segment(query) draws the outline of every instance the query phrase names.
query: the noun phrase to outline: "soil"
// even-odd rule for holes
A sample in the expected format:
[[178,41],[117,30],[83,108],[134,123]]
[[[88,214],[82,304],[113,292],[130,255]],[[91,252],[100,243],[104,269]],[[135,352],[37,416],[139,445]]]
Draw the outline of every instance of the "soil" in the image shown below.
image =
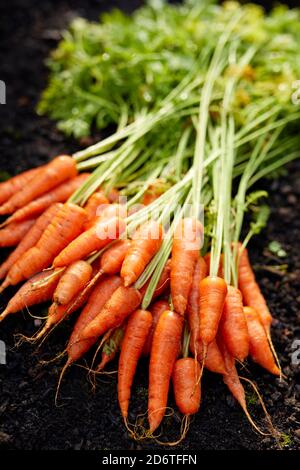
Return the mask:
[[[97,387],[93,391],[85,369],[73,366],[67,373],[62,384],[57,407],[53,402],[62,361],[42,364],[63,350],[72,326],[72,321],[57,329],[39,349],[27,342],[16,348],[14,335],[21,332],[30,337],[37,329],[33,318],[26,313],[10,317],[1,327],[0,338],[7,346],[7,364],[0,367],[0,449],[156,449],[161,447],[152,442],[137,443],[128,436],[120,417],[117,400],[115,375],[105,376],[97,381]],[[44,60],[59,38],[61,29],[65,27],[73,16],[82,15],[90,19],[97,19],[99,11],[114,5],[130,10],[139,5],[140,1],[121,1],[65,0],[59,1],[11,0],[0,5],[0,29],[3,35],[0,41],[1,79],[5,81],[7,88],[7,104],[0,107],[0,170],[13,174],[46,161],[59,152],[69,152],[78,147],[78,143],[68,140],[55,129],[55,124],[47,119],[36,115],[35,108],[41,90],[45,87],[47,75]],[[274,344],[281,360],[285,379],[281,382],[251,363],[247,364],[248,374],[257,384],[263,396],[274,425],[282,434],[281,441],[285,449],[300,449],[300,365],[292,365],[291,358],[294,340],[300,341],[300,254],[299,250],[300,228],[300,164],[295,162],[278,182],[265,181],[265,187],[269,192],[272,212],[268,227],[251,245],[251,259],[256,267],[257,277],[275,318],[273,329]],[[201,412],[193,419],[187,438],[177,449],[273,449],[278,448],[273,438],[260,436],[253,431],[239,407],[230,396],[220,377],[205,372]],[[139,365],[132,402],[130,420],[145,412],[147,396],[147,361]],[[177,439],[180,422],[179,416],[173,415],[164,420],[162,432],[170,441]],[[264,414],[250,389],[248,399],[250,412],[258,424],[264,425]],[[270,253],[268,246],[272,240],[278,241],[286,252],[286,257],[278,258]],[[0,308],[4,307],[13,289],[0,296]],[[273,272],[272,266],[287,264],[286,273]],[[45,316],[45,307],[30,310],[32,315]],[[110,369],[116,369],[116,362]],[[171,396],[170,407],[174,403]]]

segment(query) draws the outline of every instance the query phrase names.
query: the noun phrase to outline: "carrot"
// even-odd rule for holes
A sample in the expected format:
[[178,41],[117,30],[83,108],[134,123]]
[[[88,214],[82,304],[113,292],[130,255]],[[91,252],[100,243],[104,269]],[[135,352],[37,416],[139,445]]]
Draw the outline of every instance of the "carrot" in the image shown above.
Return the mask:
[[69,303],[85,286],[91,278],[93,269],[89,263],[80,260],[80,261],[75,262],[68,267],[62,276],[60,280],[54,293],[53,299],[56,304],[60,305],[65,305]]
[[5,309],[0,316],[0,321],[10,314],[15,313],[25,308],[41,303],[45,302],[51,299],[58,282],[61,275],[60,269],[55,271],[49,271],[40,273],[36,275],[24,284],[12,298]]
[[87,215],[87,221],[85,225],[87,229],[88,228],[89,228],[92,222],[94,222],[95,217],[100,215],[100,211],[104,210],[107,206],[109,204],[109,200],[105,197],[103,191],[99,190],[93,194],[88,200],[86,206],[85,204],[85,208]]
[[228,286],[227,295],[225,301],[220,325],[223,338],[229,352],[232,356],[242,362],[248,356],[249,350],[249,337],[246,319],[243,307],[242,296],[239,290],[232,286]]
[[108,247],[101,257],[99,265],[102,272],[109,274],[116,274],[120,272],[123,262],[130,246],[130,240],[118,240],[117,242],[113,243],[111,247]]
[[53,262],[53,266],[58,267],[67,266],[76,261],[84,258],[93,252],[102,249],[112,241],[118,238],[125,228],[125,220],[115,217],[108,220],[101,221],[94,225],[89,229],[81,234],[76,238],[64,249],[56,257]]
[[[172,260],[168,260],[165,265],[162,272],[157,284],[156,288],[153,294],[152,299],[153,300],[162,295],[168,288],[170,283],[171,261]],[[142,296],[143,298],[145,294],[151,279],[151,277],[140,290]]]
[[87,179],[88,175],[86,172],[61,184],[52,190],[48,192],[40,197],[32,201],[23,207],[18,210],[10,217],[5,221],[5,225],[14,221],[19,221],[38,216],[41,214],[53,204],[58,202],[65,203],[68,199],[79,186]]
[[[207,346],[207,352],[205,360],[205,368],[213,373],[217,373],[222,375],[226,373],[224,361],[216,340],[214,340]],[[190,341],[190,349],[192,354],[197,356],[197,360],[201,363],[203,363],[203,346],[201,341],[197,341],[194,346]]]
[[109,192],[107,196],[110,203],[115,203],[119,200],[120,194],[118,190],[116,188],[112,188]]
[[143,356],[149,356],[151,351],[152,344],[154,332],[157,324],[162,313],[168,310],[169,310],[169,305],[167,301],[163,300],[160,300],[155,303],[154,303],[150,309],[151,314],[153,319],[151,327],[144,345],[143,350],[142,352]]
[[144,270],[147,265],[160,248],[162,243],[163,233],[163,228],[158,222],[151,220],[140,226],[133,235],[131,245],[125,258],[121,270],[121,276],[124,280],[124,285],[128,286],[135,282]]
[[83,309],[76,322],[69,340],[67,348],[68,356],[68,365],[74,362],[84,355],[93,345],[97,338],[94,341],[94,338],[82,339],[82,331],[94,320],[102,309],[122,283],[120,277],[115,276],[105,278],[98,283],[93,290],[84,309]]
[[35,223],[37,221],[34,219],[31,219],[24,221],[10,224],[6,227],[0,231],[0,248],[7,247],[12,247],[18,245]]
[[252,359],[264,368],[270,372],[275,375],[280,375],[280,370],[277,366],[274,359],[272,352],[270,348],[267,336],[265,331],[260,317],[256,310],[250,307],[244,307],[244,311],[247,323],[249,334],[249,338],[250,342],[249,347],[250,355]]
[[272,321],[272,316],[269,310],[265,300],[257,283],[249,260],[248,253],[246,248],[241,249],[241,244],[239,250],[238,268],[238,272],[239,288],[243,296],[244,304],[255,309],[260,316],[264,327],[269,334]]
[[34,274],[48,267],[51,263],[56,255],[81,232],[82,227],[86,217],[84,209],[70,203],[65,203],[56,214],[41,236],[36,245],[25,252],[11,268],[2,286],[2,289],[10,285],[15,285],[25,279],[29,278]]
[[188,299],[187,307],[188,321],[190,332],[190,342],[193,346],[194,350],[199,334],[199,326],[200,322],[199,315],[199,285],[200,281],[206,277],[208,272],[208,269],[204,260],[202,257],[198,257],[195,267],[193,275],[192,285],[190,291]]
[[143,347],[150,330],[152,322],[152,316],[150,312],[145,310],[136,310],[129,318],[125,333],[120,355],[118,370],[118,400],[122,416],[126,422],[127,421],[129,402],[131,393],[131,389],[138,361],[142,353]]
[[80,336],[80,340],[89,339],[94,342],[103,334],[110,329],[118,327],[132,312],[138,308],[141,302],[141,295],[139,291],[131,287],[126,287],[121,285],[112,295],[110,299],[106,303],[102,309],[98,309],[98,315],[85,327]]
[[224,304],[227,292],[227,287],[226,283],[222,278],[209,276],[200,281],[199,288],[200,301],[199,304],[199,314],[200,318],[199,331],[199,338],[202,342],[205,349],[214,339],[215,339],[222,314]]
[[106,340],[103,346],[101,358],[101,361],[95,370],[98,372],[102,371],[106,366],[111,361],[115,358],[117,353],[120,349],[123,341],[124,335],[124,327],[122,326],[117,328],[113,331],[111,336]]
[[201,237],[203,229],[201,223],[195,219],[191,218],[183,218],[175,229],[172,251],[171,278],[171,293],[173,305],[176,312],[182,315],[185,313],[189,294],[192,286],[194,269],[198,258],[201,242]]
[[75,177],[77,173],[75,160],[71,157],[67,156],[59,156],[43,167],[43,169],[33,177],[27,185],[23,186],[21,190],[14,194],[5,204],[0,207],[0,215],[10,214],[16,210],[49,191],[68,179]]
[[[218,277],[223,277],[223,254],[221,254],[220,259],[218,270]],[[211,253],[209,252],[205,254],[204,259],[206,263],[208,270],[210,270],[210,265]]]
[[32,180],[40,171],[41,167],[37,168],[31,169],[15,176],[11,178],[7,181],[0,183],[0,206],[4,203],[11,197],[20,190]]
[[147,206],[151,204],[153,202],[160,197],[160,194],[156,193],[152,191],[147,191],[144,195],[142,200],[142,204],[145,206]]
[[23,238],[18,245],[15,250],[11,253],[7,259],[0,267],[0,279],[4,278],[9,270],[13,265],[23,254],[37,243],[43,232],[51,221],[58,211],[62,206],[62,204],[57,203],[48,208],[36,221],[35,223]]
[[159,426],[163,418],[167,404],[168,394],[171,376],[180,346],[181,337],[183,326],[183,317],[176,313],[171,311],[166,311],[161,316],[157,324],[154,334],[150,357],[149,382],[148,417],[150,428],[152,434]]
[[124,219],[128,216],[127,211],[126,205],[113,203],[114,204],[109,204],[102,208],[100,208],[99,213],[95,219],[94,220],[95,224],[99,221],[108,220],[112,218],[118,217]]
[[195,385],[200,374],[200,367],[198,362],[196,368],[194,358],[186,357],[177,360],[175,363],[172,376],[175,401],[180,412],[186,416],[189,416],[197,413],[200,407],[201,392],[199,384],[195,386]]

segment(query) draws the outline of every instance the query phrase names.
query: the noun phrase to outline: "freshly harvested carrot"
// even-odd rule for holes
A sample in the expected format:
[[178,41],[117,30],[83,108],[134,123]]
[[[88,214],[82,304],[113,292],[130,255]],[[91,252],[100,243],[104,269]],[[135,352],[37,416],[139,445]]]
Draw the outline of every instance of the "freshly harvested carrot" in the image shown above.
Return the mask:
[[146,206],[150,205],[153,202],[160,197],[160,194],[156,193],[155,192],[150,190],[145,193],[142,200],[142,204]]
[[187,308],[188,321],[190,333],[190,343],[195,347],[199,333],[200,318],[199,317],[199,282],[207,276],[208,270],[206,263],[202,257],[198,257],[193,274],[192,287],[191,287],[188,299]]
[[197,382],[200,372],[200,367],[198,363],[195,365],[194,358],[186,357],[177,360],[175,363],[172,375],[175,402],[180,412],[186,416],[189,416],[197,413],[200,407],[201,393],[200,385]]
[[30,219],[24,221],[10,224],[6,227],[0,231],[0,248],[8,247],[12,247],[18,245],[23,238],[25,236],[35,223],[37,221],[34,219]]
[[116,274],[120,272],[123,262],[130,246],[131,242],[130,240],[119,240],[111,245],[113,246],[108,247],[101,257],[99,265],[101,271],[107,274]]
[[263,295],[262,294],[259,286],[256,281],[254,273],[252,269],[246,248],[242,249],[240,244],[239,250],[238,269],[238,276],[239,288],[241,291],[245,305],[253,308],[257,311],[261,318],[264,327],[269,334],[272,321],[272,316],[267,305]]
[[39,216],[41,214],[53,204],[56,203],[62,203],[66,202],[76,189],[78,189],[88,177],[88,173],[84,173],[61,184],[52,190],[48,192],[40,197],[32,201],[23,207],[18,210],[10,217],[5,221],[5,224],[15,221],[19,221]]
[[107,364],[111,362],[116,356],[121,347],[123,341],[124,335],[124,326],[122,326],[117,328],[113,331],[111,335],[105,342],[103,346],[101,357],[101,361],[95,370],[98,372],[103,371]]
[[80,260],[75,262],[69,266],[65,271],[60,280],[54,293],[53,299],[56,304],[60,305],[65,305],[69,303],[85,286],[91,278],[93,269],[91,265],[85,261]]
[[222,278],[209,276],[200,281],[199,288],[200,301],[199,304],[199,314],[200,318],[199,331],[199,338],[202,342],[205,349],[214,339],[215,339],[222,314],[224,304],[227,293],[227,287],[226,283]]
[[15,313],[25,308],[50,300],[62,274],[60,270],[55,270],[53,271],[41,272],[25,283],[18,291],[9,302],[6,308],[0,316],[0,321],[10,314]]
[[131,245],[125,258],[121,270],[121,276],[124,280],[124,285],[129,286],[135,282],[144,270],[147,265],[160,248],[162,243],[163,233],[163,228],[158,222],[151,220],[140,226],[133,235]]
[[143,348],[151,327],[152,321],[152,316],[150,312],[145,310],[136,310],[129,318],[125,333],[120,355],[118,370],[118,399],[123,419],[127,420],[129,403],[131,393],[131,389],[138,361],[142,353]]
[[101,190],[99,190],[93,194],[88,200],[86,206],[85,204],[85,208],[87,215],[87,221],[85,225],[86,228],[89,228],[94,221],[95,217],[100,215],[100,211],[104,210],[107,206],[109,203],[109,201]]
[[102,249],[112,241],[118,238],[121,233],[125,230],[125,220],[115,217],[108,220],[101,221],[94,225],[89,229],[81,234],[65,247],[53,261],[53,266],[58,267],[67,266],[78,260],[83,259],[93,252]]
[[280,374],[280,370],[277,366],[274,359],[265,330],[260,317],[257,311],[250,307],[244,307],[244,313],[246,318],[249,334],[249,338],[250,342],[249,347],[250,355],[252,359],[264,368],[273,374],[279,376]]
[[40,171],[41,167],[25,171],[15,176],[4,182],[0,183],[0,206],[4,203],[11,197],[20,190],[32,180]]
[[78,318],[76,322],[69,340],[67,348],[68,358],[68,366],[83,356],[93,345],[97,339],[92,338],[84,339],[82,337],[82,332],[97,316],[102,309],[122,283],[121,278],[117,276],[111,276],[103,279],[95,286],[89,298],[87,303]]
[[246,319],[243,307],[242,295],[238,289],[232,286],[228,286],[227,294],[224,305],[220,326],[223,339],[230,354],[236,359],[242,362],[248,356],[249,350],[249,337]]
[[183,319],[181,315],[171,311],[166,311],[161,316],[157,324],[154,334],[150,357],[149,382],[148,417],[151,434],[158,428],[162,420],[166,410],[170,381],[176,359],[179,351],[183,325]]
[[23,186],[21,190],[14,194],[5,204],[0,207],[0,215],[10,214],[16,210],[56,187],[63,182],[76,176],[77,175],[76,162],[72,157],[63,155],[56,158],[46,165],[31,179],[29,184]]
[[43,233],[36,245],[25,252],[11,268],[2,286],[2,289],[10,285],[15,285],[25,279],[29,278],[36,273],[48,267],[52,262],[55,256],[78,235],[81,231],[86,218],[85,210],[71,203],[66,203],[61,207]]
[[[217,373],[222,375],[226,373],[224,361],[216,340],[214,340],[209,344],[207,348],[207,352],[205,360],[205,368],[213,373]],[[197,360],[201,363],[203,363],[203,346],[201,341],[197,341],[194,346],[190,341],[190,349],[191,353],[195,356],[196,354]]]
[[4,278],[9,270],[13,265],[23,254],[37,243],[46,228],[58,211],[62,206],[62,204],[58,203],[48,208],[36,221],[35,223],[23,238],[18,245],[15,250],[11,253],[7,259],[0,267],[0,279]]
[[159,300],[152,305],[150,309],[151,314],[153,319],[152,324],[144,345],[143,350],[142,352],[143,356],[149,356],[151,351],[152,344],[154,332],[157,324],[162,313],[168,310],[169,310],[169,305],[167,301],[163,300]]
[[98,309],[98,315],[85,327],[80,336],[80,340],[89,339],[95,342],[100,336],[110,329],[118,327],[132,312],[138,308],[141,302],[141,295],[139,291],[131,287],[126,287],[122,285],[112,294],[110,299],[106,303],[102,309]]
[[203,230],[202,224],[197,220],[193,218],[184,218],[179,223],[175,231],[172,249],[171,280],[171,293],[174,310],[178,313],[182,315],[185,313],[189,294],[192,286],[194,269],[198,258],[201,245],[201,238]]
[[[153,300],[161,296],[168,288],[170,283],[171,261],[172,260],[168,260],[165,265],[163,269],[155,290],[153,294],[152,299]],[[151,277],[140,290],[142,296],[143,298],[145,294],[151,279]]]
[[[218,270],[218,277],[223,277],[223,254],[220,255],[220,260]],[[210,252],[204,255],[204,259],[206,263],[209,272],[210,268],[210,264],[211,254]]]

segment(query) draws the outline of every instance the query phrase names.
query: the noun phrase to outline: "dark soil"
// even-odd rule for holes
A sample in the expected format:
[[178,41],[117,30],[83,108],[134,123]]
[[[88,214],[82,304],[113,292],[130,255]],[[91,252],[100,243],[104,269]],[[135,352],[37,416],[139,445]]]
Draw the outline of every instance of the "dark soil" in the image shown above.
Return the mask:
[[[98,381],[96,391],[92,391],[83,368],[73,367],[66,375],[61,389],[58,408],[54,404],[54,396],[62,361],[44,365],[40,361],[50,359],[63,350],[72,322],[57,329],[35,355],[35,347],[27,344],[14,349],[14,334],[21,332],[29,337],[37,330],[33,318],[26,313],[16,315],[1,324],[0,339],[7,345],[7,365],[0,365],[0,448],[15,449],[117,449],[158,448],[156,444],[149,442],[138,444],[130,439],[125,430],[118,410],[115,377],[104,377]],[[0,107],[0,169],[13,174],[46,161],[59,152],[70,152],[79,145],[66,140],[49,120],[36,116],[35,107],[39,95],[46,83],[47,72],[43,64],[49,50],[55,46],[61,30],[74,15],[81,15],[96,20],[100,10],[117,5],[129,10],[139,5],[141,1],[102,1],[82,0],[66,1],[10,0],[0,5],[0,29],[2,36],[0,43],[1,78],[7,84],[7,104]],[[290,364],[294,340],[300,340],[300,256],[299,251],[300,229],[300,164],[294,164],[279,182],[264,184],[270,193],[272,213],[268,227],[251,245],[251,258],[257,269],[257,276],[275,318],[273,330],[274,343],[280,357],[286,379],[281,382],[250,363],[249,375],[259,386],[275,427],[282,433],[282,442],[286,449],[300,449],[300,366]],[[179,449],[274,449],[276,445],[273,439],[261,437],[253,431],[239,407],[230,396],[220,377],[208,373],[204,376],[202,409],[192,422],[188,436]],[[131,410],[131,420],[146,411],[147,383],[147,362],[142,362],[138,370]],[[176,415],[164,420],[163,433],[170,440],[177,439],[180,422]],[[264,425],[264,415],[249,389],[249,409],[256,422]],[[278,240],[287,253],[286,257],[278,259],[269,253],[268,245],[271,240]],[[287,273],[282,276],[270,272],[269,266],[287,264]],[[0,296],[2,309],[12,291]],[[45,315],[45,308],[33,309],[32,314]]]

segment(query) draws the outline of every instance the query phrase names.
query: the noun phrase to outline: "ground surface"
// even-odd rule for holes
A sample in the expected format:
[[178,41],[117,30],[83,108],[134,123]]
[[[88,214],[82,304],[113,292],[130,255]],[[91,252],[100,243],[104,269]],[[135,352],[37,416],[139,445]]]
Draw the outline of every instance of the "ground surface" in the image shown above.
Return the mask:
[[[74,366],[66,376],[61,390],[59,407],[54,407],[54,395],[61,363],[42,365],[41,360],[49,359],[63,349],[71,327],[71,322],[55,332],[36,355],[32,346],[26,345],[14,350],[13,334],[19,331],[31,336],[36,329],[33,319],[27,315],[17,314],[0,327],[0,339],[7,344],[7,365],[0,365],[0,448],[17,449],[118,449],[157,448],[156,444],[145,442],[140,445],[129,439],[120,418],[116,396],[116,382],[114,377],[99,380],[96,391],[92,392],[83,369]],[[12,0],[0,4],[0,30],[3,36],[0,41],[0,78],[7,83],[7,105],[0,107],[0,169],[13,174],[42,162],[61,151],[70,152],[77,145],[56,132],[54,124],[36,115],[34,110],[37,99],[46,82],[46,72],[43,61],[59,36],[59,32],[74,15],[80,14],[95,20],[100,9],[108,5],[132,7],[139,5],[141,1],[62,1]],[[265,184],[269,191],[272,214],[268,228],[251,246],[251,259],[261,268],[257,270],[258,279],[276,319],[273,329],[274,344],[279,353],[286,379],[281,383],[254,365],[249,365],[250,374],[261,390],[274,424],[282,433],[287,450],[300,448],[300,366],[291,365],[292,344],[295,339],[300,340],[300,257],[299,250],[300,228],[300,165],[294,164],[279,183]],[[180,448],[185,449],[271,449],[276,445],[271,438],[262,438],[253,432],[240,409],[231,398],[219,377],[204,374],[202,410],[193,421],[188,436]],[[147,381],[147,363],[142,361],[138,370],[131,418],[146,411]],[[179,418],[171,417],[165,420],[163,431],[171,441],[177,437]],[[280,260],[271,256],[266,247],[271,240],[279,240],[288,255]],[[287,274],[281,277],[261,267],[282,264],[287,264]],[[250,393],[250,410],[257,422],[262,423],[263,414]],[[0,308],[3,309],[10,291],[0,298]],[[41,309],[31,311],[36,315],[41,314]]]

